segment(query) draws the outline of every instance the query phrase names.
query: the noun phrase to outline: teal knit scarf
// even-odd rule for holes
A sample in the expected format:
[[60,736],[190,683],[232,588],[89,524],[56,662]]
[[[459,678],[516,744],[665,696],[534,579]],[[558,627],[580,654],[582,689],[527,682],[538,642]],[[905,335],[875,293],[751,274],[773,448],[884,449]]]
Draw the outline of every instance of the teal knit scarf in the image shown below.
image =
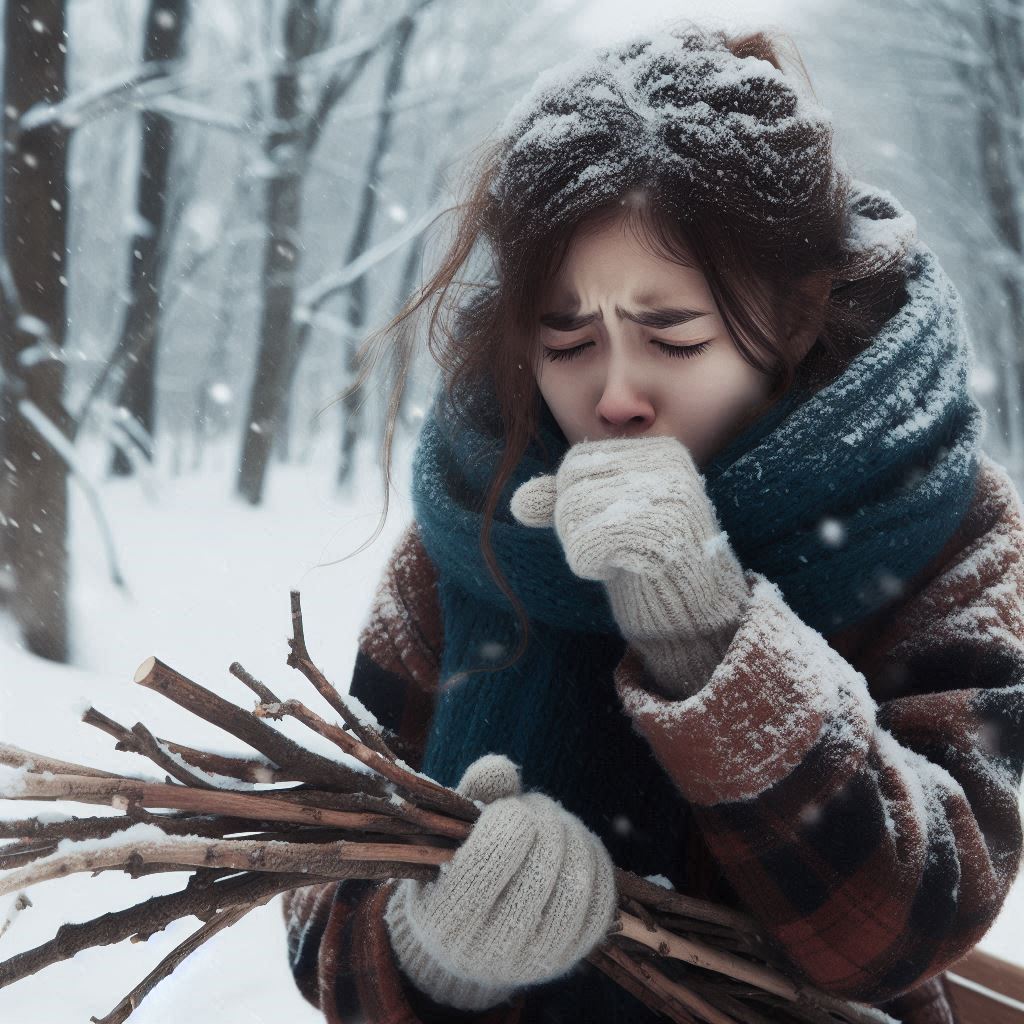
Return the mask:
[[[455,786],[466,766],[486,752],[504,753],[521,766],[524,790],[539,789],[554,797],[599,835],[617,865],[641,875],[663,874],[680,892],[690,888],[688,842],[693,833],[692,813],[623,712],[614,689],[613,669],[625,650],[601,583],[578,578],[570,571],[554,531],[521,527],[509,513],[509,499],[520,482],[555,469],[568,444],[543,401],[540,439],[531,444],[502,493],[491,534],[495,556],[530,617],[530,641],[522,658],[503,669],[519,638],[513,608],[494,582],[478,545],[482,504],[503,439],[492,398],[480,391],[469,424],[453,415],[441,391],[424,425],[414,459],[413,504],[424,546],[437,568],[444,637],[439,693],[421,770],[445,785]],[[978,466],[978,445],[985,418],[966,387],[971,354],[958,294],[929,249],[918,242],[907,258],[907,302],[833,383],[815,393],[798,385],[730,442],[703,470],[707,490],[740,563],[774,580],[797,615],[826,635],[859,620],[898,597],[899,586],[938,552],[968,509]],[[653,1022],[658,1019],[622,989],[585,965],[537,994],[553,1018]],[[463,669],[495,666],[463,677]]]
[[[907,258],[907,301],[834,382],[808,397],[798,385],[721,450],[703,470],[706,488],[740,563],[775,581],[793,611],[825,636],[871,614],[899,594],[899,586],[933,557],[962,519],[971,499],[984,416],[966,386],[972,354],[958,292],[929,248],[918,241]],[[481,392],[472,426],[452,415],[441,390],[423,426],[413,464],[413,509],[426,550],[438,568],[445,612],[444,679],[463,669],[502,662],[515,644],[513,609],[492,578],[478,545],[482,500],[501,449],[501,434],[492,402]],[[567,441],[544,404],[539,442],[532,443],[502,492],[492,531],[492,544],[501,569],[529,613],[531,628],[542,623],[558,633],[614,634],[617,630],[601,583],[578,578],[570,571],[554,531],[522,527],[510,516],[509,499],[517,486],[538,473],[553,471],[567,448]],[[427,771],[444,768],[449,783],[457,769],[448,741],[429,750]],[[529,675],[536,648],[520,659],[515,675]],[[444,714],[433,730],[440,737]]]

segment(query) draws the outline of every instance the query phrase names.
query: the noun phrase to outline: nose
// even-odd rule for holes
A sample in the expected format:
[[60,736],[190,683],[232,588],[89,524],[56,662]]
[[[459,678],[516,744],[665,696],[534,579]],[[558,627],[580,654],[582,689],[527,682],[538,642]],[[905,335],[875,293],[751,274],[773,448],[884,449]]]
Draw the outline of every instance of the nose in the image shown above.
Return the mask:
[[613,368],[609,371],[601,397],[596,408],[598,418],[604,428],[610,431],[626,429],[640,433],[647,429],[653,423],[655,416],[653,407],[645,391],[633,385],[622,370]]

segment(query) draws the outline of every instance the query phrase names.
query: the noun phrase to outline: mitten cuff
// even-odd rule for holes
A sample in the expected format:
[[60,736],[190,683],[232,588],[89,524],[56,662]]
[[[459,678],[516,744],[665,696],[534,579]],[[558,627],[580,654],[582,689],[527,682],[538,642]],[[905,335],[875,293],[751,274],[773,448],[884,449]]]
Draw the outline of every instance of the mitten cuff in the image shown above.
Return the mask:
[[606,584],[610,605],[624,638],[640,652],[651,676],[666,693],[678,699],[701,690],[721,662],[737,630],[750,592],[742,568],[722,534],[702,548],[703,557],[681,565],[669,565],[659,572],[652,571],[641,575],[624,572]]
[[508,999],[519,990],[519,986],[494,986],[458,975],[444,965],[430,950],[428,945],[416,932],[407,912],[408,885],[401,881],[387,903],[384,918],[395,955],[401,970],[414,985],[437,1002],[460,1009],[479,1011],[488,1009]]

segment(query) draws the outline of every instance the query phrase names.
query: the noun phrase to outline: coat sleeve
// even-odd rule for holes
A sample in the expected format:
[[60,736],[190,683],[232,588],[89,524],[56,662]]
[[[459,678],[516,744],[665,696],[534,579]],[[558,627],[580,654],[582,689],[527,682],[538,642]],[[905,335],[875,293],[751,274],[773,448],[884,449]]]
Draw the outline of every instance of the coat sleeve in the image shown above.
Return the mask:
[[866,676],[796,615],[773,582],[748,569],[749,593],[735,637],[704,689],[683,700],[666,699],[653,688],[638,652],[628,647],[615,672],[616,688],[626,712],[693,810],[705,840],[730,886],[801,980],[857,1002],[881,1003],[925,982],[970,952],[995,920],[1018,870],[1023,845],[1019,797],[1024,753],[1024,543],[1020,499],[1002,468],[989,462],[966,525],[937,568],[883,625],[886,643],[872,637],[871,677],[887,695],[876,701]]
[[[310,885],[285,894],[283,903],[289,962],[296,985],[306,1000],[322,1011],[328,1024],[427,1024],[465,1021],[474,1024],[513,1024],[518,1006],[513,1002],[482,1012],[463,1011],[436,1003],[403,975],[393,955],[382,913],[395,881],[348,880]],[[366,710],[374,717],[396,754],[419,771],[433,710],[443,637],[434,570],[412,523],[394,549],[375,594],[370,615],[361,632],[349,691],[356,711]]]

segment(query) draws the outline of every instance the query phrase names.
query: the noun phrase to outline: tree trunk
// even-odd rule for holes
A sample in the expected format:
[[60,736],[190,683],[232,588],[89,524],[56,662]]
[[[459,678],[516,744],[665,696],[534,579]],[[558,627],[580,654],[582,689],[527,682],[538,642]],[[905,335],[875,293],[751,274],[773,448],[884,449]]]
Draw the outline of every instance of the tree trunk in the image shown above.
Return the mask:
[[289,0],[285,16],[284,63],[274,80],[273,107],[274,129],[268,134],[264,153],[276,169],[266,185],[266,232],[264,244],[262,280],[263,304],[260,331],[260,344],[250,396],[248,411],[243,427],[243,443],[237,478],[237,493],[254,506],[261,501],[274,431],[281,416],[294,361],[295,331],[293,325],[293,311],[300,246],[298,236],[301,212],[301,192],[306,163],[300,122],[301,98],[296,61],[313,52],[320,35],[316,4],[308,0]]
[[[417,25],[414,17],[406,17],[397,25],[390,63],[386,75],[380,115],[364,182],[358,218],[349,247],[346,263],[351,263],[369,247],[378,204],[378,186],[383,160],[391,146],[392,100],[400,89],[411,37]],[[360,429],[360,410],[358,406],[363,396],[358,392],[351,392],[344,397],[341,404],[341,438],[336,482],[339,488],[350,487],[354,466],[354,452]],[[359,275],[346,292],[346,323],[354,333],[345,346],[345,380],[355,381],[359,369],[355,340],[367,318],[366,275]]]
[[[998,263],[998,272],[1003,284],[1011,339],[1024,338],[1024,205],[1019,197],[1024,185],[1024,145],[1020,132],[1024,68],[1024,29],[1017,14],[986,8],[979,12],[983,27],[980,42],[990,61],[981,70],[977,87],[978,147],[980,167],[994,230],[1005,251]],[[1018,343],[1007,347],[1000,373],[1002,401],[996,408],[1000,433],[1006,444],[1012,471],[1020,472],[1020,404],[1024,383],[1024,364]]]
[[[146,109],[141,115],[142,144],[137,190],[137,216],[139,225],[131,240],[129,300],[118,348],[126,353],[124,376],[119,390],[118,403],[138,422],[147,441],[145,455],[152,462],[152,439],[155,429],[155,379],[160,320],[160,300],[163,271],[169,246],[166,220],[168,171],[173,146],[174,128],[170,118]],[[189,10],[188,0],[150,0],[147,16],[143,60],[147,62],[174,60],[181,55]],[[120,448],[114,448],[110,469],[112,474],[120,476],[132,475],[132,464]]]
[[38,0],[32,4],[10,2],[5,6],[3,221],[5,281],[0,342],[3,351],[2,398],[0,416],[0,561],[8,581],[10,606],[27,648],[36,655],[64,663],[69,657],[68,623],[67,468],[61,457],[18,410],[21,403],[30,403],[67,436],[70,421],[63,404],[65,368],[61,359],[66,327],[66,213],[68,204],[66,128],[59,124],[46,124],[19,134],[17,119],[37,103],[54,104],[65,98],[66,33],[63,0]]

